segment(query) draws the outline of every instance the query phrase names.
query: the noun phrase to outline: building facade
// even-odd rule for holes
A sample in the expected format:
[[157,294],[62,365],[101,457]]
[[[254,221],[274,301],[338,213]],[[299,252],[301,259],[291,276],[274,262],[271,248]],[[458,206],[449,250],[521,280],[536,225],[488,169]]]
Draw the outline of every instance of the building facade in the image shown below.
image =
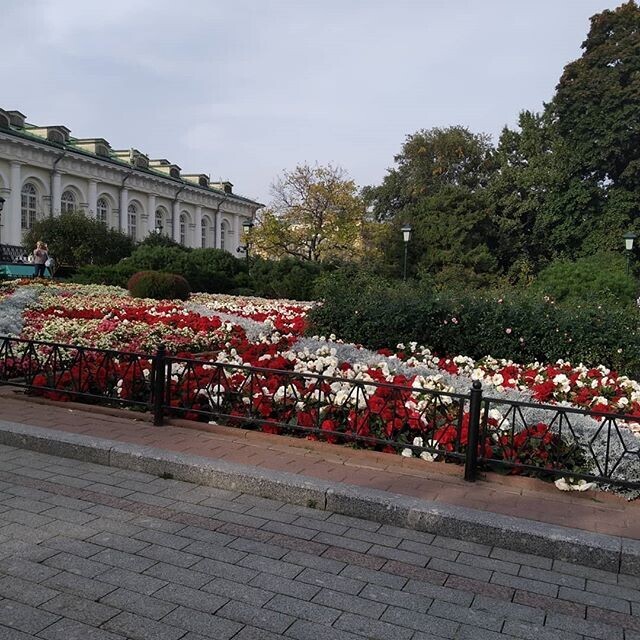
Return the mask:
[[26,116],[18,111],[0,109],[0,195],[5,201],[0,220],[0,244],[20,245],[25,233],[37,219],[67,211],[80,211],[126,233],[136,240],[143,240],[149,233],[163,233],[186,246],[224,249],[234,254],[242,244],[242,223],[253,218],[261,204],[233,193],[233,186],[230,182],[212,183],[206,174],[183,174],[179,166],[164,159],[151,159],[136,149],[116,150],[103,138],[74,138],[66,126],[37,126],[26,122]]

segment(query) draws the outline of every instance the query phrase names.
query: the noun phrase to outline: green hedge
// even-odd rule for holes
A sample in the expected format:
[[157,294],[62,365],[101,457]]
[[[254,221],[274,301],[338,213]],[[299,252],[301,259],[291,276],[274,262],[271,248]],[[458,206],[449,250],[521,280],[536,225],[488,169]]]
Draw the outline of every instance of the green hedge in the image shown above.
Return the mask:
[[593,365],[602,364],[629,374],[640,372],[640,338],[637,309],[602,305],[559,305],[530,292],[515,290],[502,295],[474,292],[436,292],[426,286],[405,285],[347,271],[323,277],[319,290],[323,305],[313,310],[310,316],[310,333],[327,335],[333,332],[342,338],[371,348],[394,347],[399,343],[415,341],[430,348],[440,355],[466,355],[477,359],[488,355],[524,363],[535,361],[552,362],[561,359]]
[[155,271],[142,271],[134,274],[127,283],[127,287],[132,297],[139,298],[150,298],[158,300],[171,300],[175,299],[184,300],[188,299],[191,291],[189,283],[181,276],[174,274]]
[[188,249],[170,244],[155,245],[150,243],[141,245],[130,256],[116,265],[104,267],[86,265],[78,269],[73,280],[85,284],[108,284],[126,287],[129,278],[138,271],[159,271],[183,276],[191,285],[193,291],[213,293],[233,293],[271,298],[285,298],[297,300],[313,300],[316,280],[324,273],[332,271],[335,267],[291,259],[272,261],[254,257],[248,265],[245,259],[239,259],[226,251],[215,249]]

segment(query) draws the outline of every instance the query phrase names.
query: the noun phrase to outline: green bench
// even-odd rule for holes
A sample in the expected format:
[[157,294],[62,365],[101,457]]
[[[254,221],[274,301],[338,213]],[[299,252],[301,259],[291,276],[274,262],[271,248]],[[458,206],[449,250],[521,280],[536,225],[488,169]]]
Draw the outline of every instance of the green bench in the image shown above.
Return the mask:
[[[0,279],[15,279],[33,277],[35,272],[35,267],[32,263],[27,264],[15,263],[0,263]],[[49,269],[45,269],[45,277],[50,279],[51,275]]]

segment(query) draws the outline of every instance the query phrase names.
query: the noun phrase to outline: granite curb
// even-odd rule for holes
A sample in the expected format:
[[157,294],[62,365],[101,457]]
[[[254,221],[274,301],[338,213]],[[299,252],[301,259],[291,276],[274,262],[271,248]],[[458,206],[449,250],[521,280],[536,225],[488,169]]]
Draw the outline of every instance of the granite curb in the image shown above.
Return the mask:
[[640,576],[640,541],[549,524],[531,520],[410,497],[372,489],[198,456],[171,452],[162,449],[76,434],[0,420],[0,444],[175,479],[279,500],[294,504],[450,537],[576,563],[604,570]]

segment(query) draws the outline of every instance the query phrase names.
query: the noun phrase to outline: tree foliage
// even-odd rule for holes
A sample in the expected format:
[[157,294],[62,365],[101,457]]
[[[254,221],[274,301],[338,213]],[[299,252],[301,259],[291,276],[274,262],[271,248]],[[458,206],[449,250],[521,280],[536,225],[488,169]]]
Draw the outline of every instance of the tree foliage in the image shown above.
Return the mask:
[[386,252],[386,260],[400,266],[404,248],[400,231],[401,224],[409,222],[415,231],[408,247],[410,272],[436,273],[462,267],[461,278],[466,278],[465,273],[483,273],[497,271],[497,262],[490,249],[493,242],[487,188],[496,167],[495,154],[488,135],[472,133],[463,127],[457,126],[444,129],[438,128],[419,131],[407,137],[400,153],[395,156],[396,167],[389,170],[380,186],[364,188],[363,193],[375,218],[381,221],[390,221],[394,232]]
[[87,264],[102,265],[113,264],[130,255],[134,249],[135,243],[130,237],[119,231],[107,228],[105,224],[78,211],[62,213],[58,216],[49,216],[35,222],[24,238],[23,244],[28,251],[32,251],[37,241],[42,240],[48,245],[50,254],[54,256],[57,264],[79,266]]
[[331,165],[323,166],[298,165],[293,171],[286,171],[272,186],[273,200],[270,207],[259,214],[258,224],[251,233],[251,244],[264,256],[277,258],[287,256],[303,260],[317,262],[351,257],[357,251],[364,214],[364,207],[354,182],[348,178],[343,169]]

